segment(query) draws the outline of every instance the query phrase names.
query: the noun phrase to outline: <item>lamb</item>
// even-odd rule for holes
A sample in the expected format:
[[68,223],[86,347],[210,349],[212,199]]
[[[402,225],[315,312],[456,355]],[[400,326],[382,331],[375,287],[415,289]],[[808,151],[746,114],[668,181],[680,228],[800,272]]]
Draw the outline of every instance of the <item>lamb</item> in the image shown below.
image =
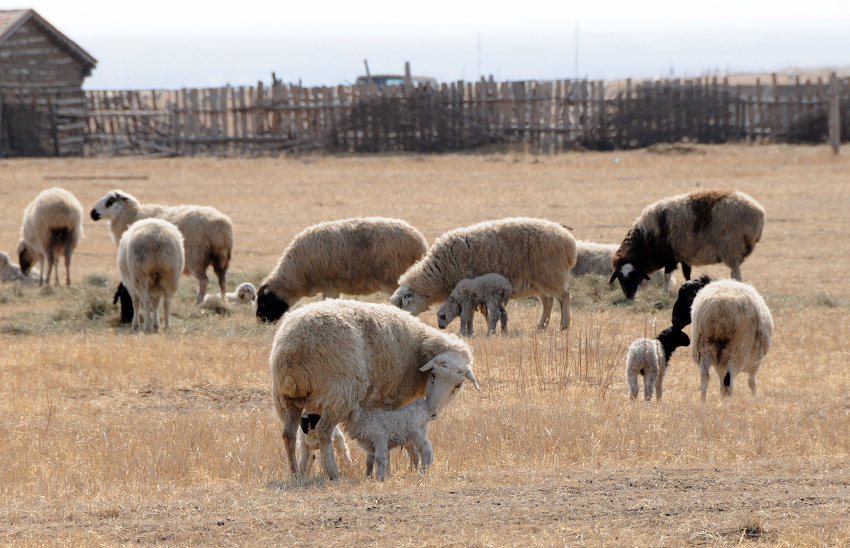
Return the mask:
[[701,373],[701,398],[705,400],[710,367],[714,366],[719,378],[721,395],[732,396],[733,381],[739,372],[749,373],[748,384],[753,394],[757,392],[756,375],[762,361],[769,349],[773,330],[773,322],[769,309],[760,294],[750,285],[734,280],[720,280],[708,284],[697,293],[691,309],[693,320],[691,354]]
[[[589,274],[595,274],[607,277],[614,273],[613,261],[619,246],[618,244],[604,244],[581,240],[576,241],[577,253],[576,263],[570,271],[573,277]],[[665,274],[661,268],[650,274],[650,281],[659,287],[665,287]],[[669,286],[674,286],[678,282],[671,274]],[[647,280],[641,279],[639,286]]]
[[168,330],[171,301],[178,287],[180,277],[184,267],[184,251],[183,236],[174,224],[160,219],[148,218],[133,223],[120,238],[118,252],[118,265],[122,280],[132,298],[134,314],[132,324],[133,329],[139,329],[140,321],[140,307],[145,307],[144,331],[149,333],[158,331],[160,326],[158,311],[161,301],[163,309],[163,330]]
[[303,412],[322,415],[316,426],[324,470],[331,479],[338,479],[338,473],[331,444],[333,428],[348,417],[357,406],[363,409],[396,409],[425,395],[435,410],[441,410],[461,390],[465,378],[479,388],[471,369],[472,355],[469,346],[460,339],[423,323],[409,314],[389,305],[343,300],[325,300],[300,307],[285,317],[275,336],[269,359],[273,383],[272,396],[276,412],[283,423],[283,438],[291,472],[297,475],[295,452],[296,431]]
[[[302,416],[297,438],[298,471],[300,476],[304,478],[308,476],[315,459],[315,455],[319,448],[319,439],[316,433],[315,427],[321,416],[312,414]],[[352,461],[345,437],[337,424],[332,433],[332,443],[336,450],[342,454],[350,466]]]
[[25,284],[39,283],[40,273],[37,269],[31,269],[28,275],[23,274],[19,266],[11,263],[9,256],[4,252],[0,251],[0,283],[4,283],[14,281],[19,281]]
[[677,298],[672,310],[672,326],[677,329],[682,329],[691,323],[691,310],[692,304],[696,296],[701,289],[714,280],[709,275],[703,275],[696,279],[686,282],[680,286],[677,294]]
[[632,343],[628,351],[626,367],[626,378],[629,389],[630,399],[636,399],[639,392],[638,375],[644,376],[644,397],[645,401],[651,401],[654,390],[658,401],[662,398],[663,381],[670,358],[675,349],[690,344],[690,340],[687,335],[680,330],[671,327],[663,330],[655,339],[639,338]]
[[507,314],[505,307],[512,293],[512,288],[510,282],[499,274],[492,273],[474,278],[461,280],[452,291],[447,302],[440,308],[437,314],[439,327],[444,330],[451,321],[459,315],[461,316],[461,335],[473,335],[473,318],[476,308],[480,309],[488,320],[488,335],[495,332],[497,322],[501,321],[501,329],[504,334],[507,330]]
[[150,218],[159,218],[170,222],[177,226],[185,241],[185,274],[191,274],[200,282],[197,303],[202,302],[208,283],[206,269],[211,264],[219,282],[220,294],[224,295],[226,291],[226,273],[230,262],[233,243],[233,223],[228,217],[212,207],[191,205],[167,206],[152,204],[140,204],[138,200],[129,194],[120,190],[112,190],[96,203],[90,214],[92,219],[97,221],[103,218],[110,218],[110,228],[113,239],[117,244],[127,228],[139,219]]
[[284,251],[275,269],[264,281],[258,291],[256,316],[261,322],[275,322],[300,298],[322,293],[324,298],[336,298],[341,293],[361,295],[382,291],[391,293],[399,276],[426,252],[427,244],[423,235],[406,222],[396,219],[371,217],[346,219],[321,223],[308,227],[296,236]]
[[34,262],[39,261],[39,270],[43,274],[45,259],[47,263],[46,276],[39,275],[39,285],[49,284],[51,272],[55,266],[55,283],[59,286],[58,256],[65,255],[66,285],[70,285],[70,267],[72,254],[83,234],[82,219],[82,207],[74,195],[63,189],[54,187],[43,191],[28,205],[24,213],[18,252],[21,274],[28,275]]
[[203,300],[199,305],[202,309],[212,310],[221,313],[229,313],[228,305],[253,305],[256,298],[256,290],[252,283],[246,282],[239,285],[235,291],[230,293],[226,293],[223,298],[218,295],[206,295]]
[[[753,198],[739,191],[719,190],[707,190],[665,198],[646,207],[637,219],[618,249],[613,262],[614,271],[609,282],[618,280],[626,298],[633,298],[641,279],[648,279],[649,273],[663,267],[667,278],[681,261],[684,279],[689,281],[691,266],[713,264],[721,262],[729,266],[734,279],[741,280],[740,264],[751,252],[761,236],[765,220],[765,211]],[[669,292],[669,278],[665,284],[664,292]]]
[[366,454],[366,477],[372,476],[374,463],[377,462],[377,474],[380,480],[384,481],[387,471],[390,450],[396,447],[406,447],[410,455],[412,464],[423,473],[433,461],[433,451],[427,435],[428,424],[438,416],[439,412],[427,399],[420,398],[412,403],[396,410],[378,410],[364,411],[356,405],[344,423],[346,431],[350,437],[356,440]]
[[566,228],[549,220],[524,218],[510,218],[480,223],[448,232],[438,238],[422,259],[408,269],[399,279],[399,286],[390,299],[391,303],[415,315],[428,308],[431,303],[447,299],[456,285],[465,278],[472,278],[492,272],[502,275],[510,282],[514,299],[538,294],[544,307],[537,327],[543,329],[548,325],[554,299],[558,299],[561,309],[561,329],[568,329],[570,321],[570,293],[568,289],[569,273],[576,261],[576,241]]

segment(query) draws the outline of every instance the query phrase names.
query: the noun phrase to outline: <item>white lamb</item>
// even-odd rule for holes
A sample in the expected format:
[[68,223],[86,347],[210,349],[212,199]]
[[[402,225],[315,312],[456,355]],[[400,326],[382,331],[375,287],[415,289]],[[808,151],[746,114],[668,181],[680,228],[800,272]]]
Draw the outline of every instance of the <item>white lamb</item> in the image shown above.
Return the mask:
[[686,334],[680,330],[671,327],[664,330],[654,339],[640,338],[633,342],[628,351],[626,367],[626,378],[631,399],[636,399],[639,391],[638,375],[644,376],[644,400],[651,401],[654,390],[657,400],[661,401],[663,381],[670,358],[675,349],[690,344],[690,340]]
[[439,411],[424,398],[396,410],[375,410],[365,411],[357,405],[343,424],[349,436],[357,441],[366,454],[366,477],[371,476],[374,463],[377,462],[377,475],[382,482],[386,475],[390,450],[397,447],[407,448],[413,466],[423,472],[433,463],[433,451],[427,435],[428,424],[438,416]]
[[701,373],[701,397],[705,401],[710,367],[714,367],[719,377],[721,394],[731,397],[734,379],[740,371],[749,373],[748,384],[753,394],[757,392],[756,375],[762,361],[770,347],[773,328],[772,316],[762,297],[751,285],[734,280],[725,279],[708,283],[697,294],[691,307],[693,344],[691,349],[693,358]]
[[123,234],[119,242],[118,257],[118,265],[123,284],[129,292],[133,302],[133,329],[139,329],[141,307],[145,307],[144,331],[149,332],[158,331],[160,325],[158,311],[161,301],[163,308],[163,330],[168,329],[169,323],[171,300],[176,292],[184,265],[183,236],[174,224],[160,219],[150,218],[134,222]]
[[19,266],[11,263],[9,256],[4,252],[0,251],[0,283],[19,281],[25,284],[39,283],[40,273],[38,269],[31,269],[29,275],[23,274]]
[[249,306],[253,305],[256,299],[256,289],[251,283],[246,282],[239,285],[234,292],[226,293],[223,299],[218,294],[210,294],[205,296],[203,300],[199,305],[201,308],[214,311],[220,313],[225,313],[229,312],[228,305],[245,305]]
[[[307,477],[315,460],[316,454],[320,448],[320,440],[316,429],[316,425],[320,419],[320,415],[312,414],[302,416],[297,441],[298,471],[299,475],[303,478]],[[353,462],[344,436],[338,425],[334,429],[332,435],[332,442],[336,452],[342,454],[349,465]]]
[[512,294],[512,286],[506,278],[496,273],[490,273],[474,278],[461,280],[452,291],[447,301],[437,312],[439,328],[444,329],[460,314],[461,320],[460,334],[472,336],[473,332],[473,321],[475,309],[479,309],[488,320],[488,335],[495,332],[497,322],[501,322],[501,329],[504,334],[507,330],[507,314],[505,307]]

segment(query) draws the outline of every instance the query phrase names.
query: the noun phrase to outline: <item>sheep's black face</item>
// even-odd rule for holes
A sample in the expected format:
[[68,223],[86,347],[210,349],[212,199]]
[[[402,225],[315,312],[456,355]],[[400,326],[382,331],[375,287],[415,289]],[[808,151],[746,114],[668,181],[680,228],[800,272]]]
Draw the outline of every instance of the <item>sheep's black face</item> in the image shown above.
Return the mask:
[[121,313],[121,324],[131,323],[134,315],[134,308],[132,298],[129,292],[123,282],[118,285],[113,298],[113,305],[120,301]]
[[268,284],[264,284],[258,291],[256,316],[261,322],[268,323],[275,323],[288,310],[289,306],[286,302],[273,293]]
[[28,246],[22,242],[21,243],[18,248],[19,263],[21,271],[24,275],[28,275],[33,264],[35,260],[34,255]]
[[317,424],[321,417],[321,415],[315,414],[310,414],[301,417],[300,424],[301,429],[304,434],[309,434],[309,431],[315,428]]
[[649,276],[644,272],[635,268],[631,263],[627,263],[616,270],[609,281],[610,284],[616,279],[619,283],[624,294],[627,299],[633,299],[639,286],[644,279],[648,280]]

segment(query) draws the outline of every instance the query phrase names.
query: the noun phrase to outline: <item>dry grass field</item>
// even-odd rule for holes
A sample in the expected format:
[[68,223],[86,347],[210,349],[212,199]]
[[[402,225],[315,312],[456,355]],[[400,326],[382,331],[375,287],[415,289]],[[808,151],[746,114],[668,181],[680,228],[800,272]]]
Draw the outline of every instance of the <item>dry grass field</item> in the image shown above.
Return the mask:
[[[3,545],[186,544],[219,545],[711,545],[755,542],[781,546],[850,545],[850,283],[850,156],[833,156],[826,147],[746,146],[679,147],[628,152],[567,154],[551,157],[522,154],[362,157],[9,160],[0,161],[0,250],[14,253],[24,206],[42,189],[59,185],[75,193],[87,210],[111,188],[123,188],[144,202],[209,204],[227,213],[236,225],[236,244],[228,285],[263,279],[295,233],[317,221],[363,215],[395,216],[411,222],[431,241],[446,230],[486,219],[520,215],[548,218],[572,226],[578,238],[618,243],[644,205],[668,195],[709,187],[739,188],[763,203],[769,216],[761,242],[743,266],[743,276],[763,293],[775,317],[774,344],[760,371],[757,398],[739,381],[732,398],[721,401],[713,373],[707,402],[700,402],[698,374],[686,348],[673,355],[662,402],[629,402],[624,377],[625,350],[634,338],[654,335],[668,324],[672,299],[650,287],[629,304],[600,277],[575,281],[572,330],[534,331],[540,306],[529,299],[509,304],[509,335],[486,338],[480,317],[472,343],[480,392],[467,387],[430,429],[437,462],[424,478],[408,471],[401,451],[393,455],[395,474],[384,483],[363,479],[363,454],[352,446],[355,462],[335,484],[317,474],[303,483],[291,480],[281,454],[280,425],[272,409],[267,361],[275,326],[258,325],[249,309],[226,317],[202,314],[194,307],[195,280],[183,277],[169,333],[144,336],[119,326],[111,297],[118,276],[107,221],[84,220],[85,235],[74,257],[71,287],[0,286],[0,539]],[[694,270],[728,277],[728,269],[716,266]],[[434,308],[420,318],[435,325]]]

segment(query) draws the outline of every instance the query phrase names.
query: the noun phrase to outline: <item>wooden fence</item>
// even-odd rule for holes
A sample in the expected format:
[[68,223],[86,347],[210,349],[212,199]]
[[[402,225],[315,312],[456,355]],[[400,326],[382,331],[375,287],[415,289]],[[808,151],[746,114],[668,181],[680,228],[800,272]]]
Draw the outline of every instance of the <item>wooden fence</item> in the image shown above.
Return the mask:
[[850,139],[850,81],[836,77],[831,86],[825,79],[779,83],[775,76],[764,82],[757,79],[747,85],[733,85],[726,79],[709,78],[636,82],[609,82],[580,80],[496,82],[492,79],[444,84],[436,88],[420,88],[361,86],[309,87],[281,84],[200,89],[85,92],[86,104],[81,118],[46,122],[52,128],[84,126],[84,154],[196,155],[201,154],[256,155],[295,151],[374,152],[407,151],[434,152],[470,149],[493,144],[527,147],[549,153],[580,148],[599,149],[636,148],[662,142],[790,141],[795,142],[824,142],[829,134],[829,121],[833,119],[833,133]]

